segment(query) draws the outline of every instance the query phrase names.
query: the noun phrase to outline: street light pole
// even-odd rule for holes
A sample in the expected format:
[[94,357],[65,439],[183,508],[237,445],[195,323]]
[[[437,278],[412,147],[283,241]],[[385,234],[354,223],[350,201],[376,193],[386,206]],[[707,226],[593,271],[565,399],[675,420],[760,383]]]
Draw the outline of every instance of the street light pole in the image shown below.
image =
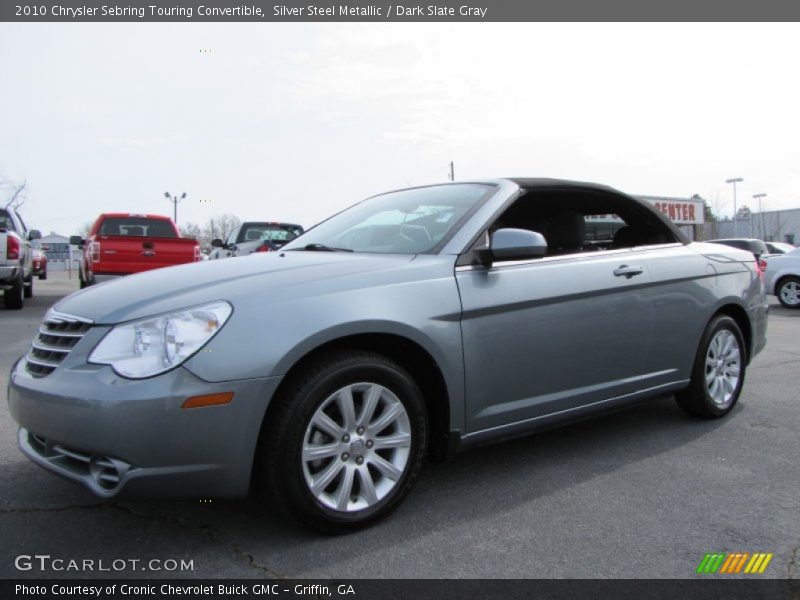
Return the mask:
[[764,217],[762,207],[762,198],[768,195],[765,193],[761,193],[757,194],[753,194],[753,198],[758,200],[759,211],[761,228],[761,239],[765,240],[766,235],[765,234],[765,230]]
[[733,218],[734,224],[734,237],[738,237],[737,207],[736,194],[736,183],[744,181],[742,177],[738,177],[736,178],[727,179],[725,183],[732,183],[733,185],[734,212]]
[[183,192],[179,199],[177,196],[171,196],[169,192],[164,192],[164,196],[173,203],[174,207],[173,216],[173,220],[177,226],[177,204],[185,198],[187,194]]

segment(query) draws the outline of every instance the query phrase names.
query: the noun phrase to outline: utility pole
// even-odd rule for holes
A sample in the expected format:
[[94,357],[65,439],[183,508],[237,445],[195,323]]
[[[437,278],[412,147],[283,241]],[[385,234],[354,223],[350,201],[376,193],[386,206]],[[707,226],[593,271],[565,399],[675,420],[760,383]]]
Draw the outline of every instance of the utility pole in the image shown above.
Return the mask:
[[454,162],[450,160],[449,167],[450,167],[449,172],[449,177],[450,181],[454,181]]
[[765,241],[766,234],[765,236],[765,231],[764,218],[762,206],[762,199],[768,195],[765,193],[760,193],[758,194],[754,194],[753,198],[758,200],[761,229],[761,239]]
[[734,237],[738,237],[738,217],[737,213],[736,190],[736,183],[743,182],[743,178],[739,177],[726,180],[726,183],[733,183],[733,189],[734,211],[733,215],[734,229]]
[[177,203],[185,199],[187,194],[183,192],[179,199],[177,196],[171,196],[169,192],[164,192],[164,196],[173,203],[174,207],[173,216],[173,220],[177,226]]

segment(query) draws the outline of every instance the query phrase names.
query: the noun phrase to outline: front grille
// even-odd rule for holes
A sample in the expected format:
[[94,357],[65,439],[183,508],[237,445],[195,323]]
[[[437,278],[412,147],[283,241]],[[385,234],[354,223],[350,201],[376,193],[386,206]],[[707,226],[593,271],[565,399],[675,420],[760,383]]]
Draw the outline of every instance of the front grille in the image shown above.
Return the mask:
[[53,372],[66,357],[72,349],[92,326],[92,322],[87,319],[57,312],[52,310],[47,313],[36,337],[26,357],[26,370],[35,377],[43,377]]
[[28,431],[28,442],[31,448],[40,456],[52,464],[73,474],[82,477],[89,477],[100,487],[106,490],[113,490],[118,487],[123,477],[135,467],[116,458],[88,453],[62,445]]

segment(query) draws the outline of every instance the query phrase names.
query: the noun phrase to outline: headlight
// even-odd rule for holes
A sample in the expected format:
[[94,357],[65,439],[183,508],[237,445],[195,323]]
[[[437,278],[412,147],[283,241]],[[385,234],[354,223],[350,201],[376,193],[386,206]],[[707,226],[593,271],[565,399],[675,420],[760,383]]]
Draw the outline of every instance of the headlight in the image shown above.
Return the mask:
[[204,346],[222,327],[232,312],[232,307],[226,302],[220,301],[209,304],[113,327],[94,349],[89,357],[89,363],[110,365],[121,376],[134,379],[151,377],[180,365]]

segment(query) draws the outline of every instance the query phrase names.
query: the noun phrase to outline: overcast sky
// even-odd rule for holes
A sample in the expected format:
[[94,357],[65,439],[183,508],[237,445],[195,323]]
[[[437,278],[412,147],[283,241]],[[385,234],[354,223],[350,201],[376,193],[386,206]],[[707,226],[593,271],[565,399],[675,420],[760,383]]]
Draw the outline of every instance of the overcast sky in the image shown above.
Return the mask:
[[753,193],[767,192],[766,208],[800,207],[800,86],[796,60],[800,53],[800,26],[793,24],[130,24],[0,24],[0,172],[9,179],[27,179],[31,190],[22,212],[30,227],[69,235],[104,210],[172,214],[163,192],[188,193],[179,210],[179,222],[202,222],[223,211],[247,220],[288,220],[308,226],[370,194],[406,186],[446,180],[449,160],[455,161],[456,179],[520,175],[557,177],[605,183],[629,193],[674,196],[703,195],[719,212],[732,212],[732,190],[724,179],[740,176],[739,204],[750,203]]

